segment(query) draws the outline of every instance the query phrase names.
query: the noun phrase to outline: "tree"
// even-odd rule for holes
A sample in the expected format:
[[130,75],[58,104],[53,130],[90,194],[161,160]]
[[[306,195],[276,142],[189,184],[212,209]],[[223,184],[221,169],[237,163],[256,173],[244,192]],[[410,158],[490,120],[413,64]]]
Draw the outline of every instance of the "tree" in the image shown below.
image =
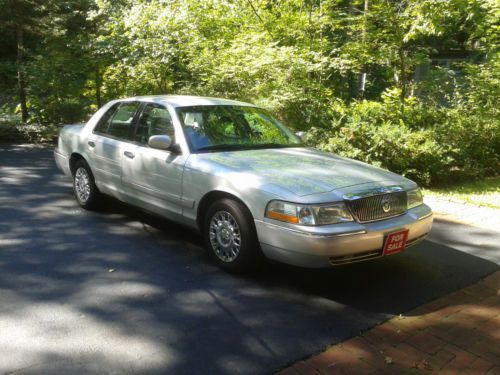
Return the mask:
[[43,28],[43,19],[47,13],[47,10],[50,6],[50,2],[39,0],[0,0],[0,7],[3,11],[0,15],[0,30],[4,31],[9,31],[15,35],[17,53],[16,60],[18,95],[20,103],[22,117],[22,121],[26,122],[28,118],[26,79],[25,65],[26,63],[26,36],[37,36]]

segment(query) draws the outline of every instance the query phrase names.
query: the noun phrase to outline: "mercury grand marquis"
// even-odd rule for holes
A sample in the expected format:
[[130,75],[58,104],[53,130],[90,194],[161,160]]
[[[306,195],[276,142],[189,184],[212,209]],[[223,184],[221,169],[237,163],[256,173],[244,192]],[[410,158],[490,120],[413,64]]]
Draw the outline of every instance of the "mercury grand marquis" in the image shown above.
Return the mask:
[[151,212],[199,230],[215,262],[226,271],[241,272],[254,268],[265,258],[294,265],[315,268],[332,266],[378,258],[398,253],[424,239],[432,228],[432,211],[423,201],[421,192],[416,183],[392,172],[305,146],[302,140],[265,110],[244,102],[204,97],[178,96],[143,96],[111,101],[98,110],[85,125],[68,125],[61,130],[54,154],[57,165],[65,174],[72,177],[76,201],[85,209],[94,209],[103,195],[108,195]]

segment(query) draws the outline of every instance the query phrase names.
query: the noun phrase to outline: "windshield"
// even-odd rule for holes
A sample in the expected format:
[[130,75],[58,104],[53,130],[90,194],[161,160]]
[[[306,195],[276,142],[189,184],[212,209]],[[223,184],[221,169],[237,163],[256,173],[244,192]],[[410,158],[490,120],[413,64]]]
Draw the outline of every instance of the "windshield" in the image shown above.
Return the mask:
[[297,147],[302,145],[300,138],[276,120],[263,109],[253,107],[224,105],[215,105],[211,106],[200,106],[178,107],[176,111],[182,125],[191,150],[195,152],[203,152],[262,148]]

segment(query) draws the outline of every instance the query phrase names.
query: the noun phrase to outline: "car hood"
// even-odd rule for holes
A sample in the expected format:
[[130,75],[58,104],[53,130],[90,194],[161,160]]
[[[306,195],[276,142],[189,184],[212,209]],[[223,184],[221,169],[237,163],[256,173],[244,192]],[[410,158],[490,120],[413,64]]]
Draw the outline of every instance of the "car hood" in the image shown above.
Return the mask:
[[276,149],[252,150],[195,154],[188,162],[187,167],[207,173],[213,174],[232,179],[240,184],[254,185],[258,183],[259,187],[274,191],[283,189],[296,195],[301,196],[324,193],[351,186],[377,182],[389,182],[397,184],[408,185],[411,181],[394,173],[360,162],[309,148],[280,148]]

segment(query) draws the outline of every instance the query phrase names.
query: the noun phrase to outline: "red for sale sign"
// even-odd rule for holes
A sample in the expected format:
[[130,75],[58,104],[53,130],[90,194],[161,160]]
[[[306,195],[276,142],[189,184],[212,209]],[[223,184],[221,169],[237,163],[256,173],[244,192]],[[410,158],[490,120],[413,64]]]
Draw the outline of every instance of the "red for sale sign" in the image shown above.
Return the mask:
[[400,252],[404,250],[408,238],[409,230],[407,229],[395,232],[389,234],[386,239],[383,251],[383,255],[388,255]]

